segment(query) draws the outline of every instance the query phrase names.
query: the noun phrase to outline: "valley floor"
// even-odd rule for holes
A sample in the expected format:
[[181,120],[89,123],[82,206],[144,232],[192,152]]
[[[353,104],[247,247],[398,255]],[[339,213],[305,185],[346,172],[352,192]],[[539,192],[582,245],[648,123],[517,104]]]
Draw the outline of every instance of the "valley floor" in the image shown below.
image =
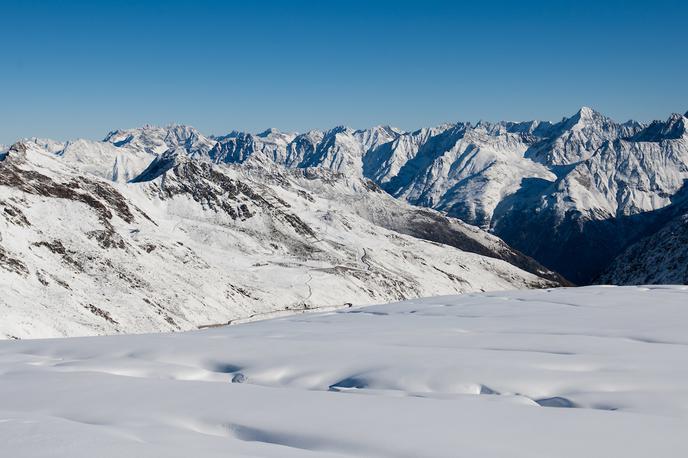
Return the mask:
[[203,457],[514,457],[688,457],[688,333],[688,286],[658,287],[595,287],[465,294],[289,317],[194,332],[0,342],[0,446],[3,456],[22,457],[128,456]]

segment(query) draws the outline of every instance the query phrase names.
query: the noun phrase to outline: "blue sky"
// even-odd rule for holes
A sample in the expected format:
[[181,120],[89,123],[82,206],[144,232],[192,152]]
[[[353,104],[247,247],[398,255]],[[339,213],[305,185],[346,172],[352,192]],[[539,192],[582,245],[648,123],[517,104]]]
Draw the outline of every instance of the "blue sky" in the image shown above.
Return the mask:
[[101,138],[111,129],[151,124],[186,123],[208,134],[240,130],[259,131],[269,127],[300,131],[344,124],[355,128],[388,123],[406,129],[459,120],[540,119],[557,120],[587,104],[618,120],[666,118],[670,113],[688,111],[688,55],[684,47],[688,1],[467,2],[422,1],[265,1],[261,2],[179,1],[95,1],[49,2],[0,0],[0,144],[25,136]]

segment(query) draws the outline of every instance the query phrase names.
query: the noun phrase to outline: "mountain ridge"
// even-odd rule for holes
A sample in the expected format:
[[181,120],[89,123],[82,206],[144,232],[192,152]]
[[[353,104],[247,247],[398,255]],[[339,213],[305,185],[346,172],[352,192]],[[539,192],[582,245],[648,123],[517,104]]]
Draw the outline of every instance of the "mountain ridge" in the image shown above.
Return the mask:
[[[218,164],[255,164],[262,167],[322,168],[371,180],[388,193],[413,205],[432,208],[490,231],[515,248],[579,284],[592,283],[617,255],[646,232],[624,227],[625,216],[645,214],[672,205],[671,197],[679,191],[688,177],[688,138],[685,115],[674,114],[667,120],[645,124],[634,121],[618,123],[588,107],[583,107],[573,115],[554,123],[550,121],[450,123],[409,132],[387,126],[356,130],[343,126],[324,131],[314,130],[303,133],[284,133],[272,128],[256,134],[235,131],[223,136],[206,137],[188,126],[146,127],[113,131],[101,142],[86,143],[80,149],[103,150],[100,163],[92,158],[75,158],[82,168],[108,179],[137,182],[155,178],[150,168],[142,175],[145,168],[181,155]],[[63,156],[77,155],[79,142],[73,142],[64,147]],[[126,157],[117,153],[127,145]],[[614,232],[623,235],[614,241]]]
[[[538,288],[567,284],[559,276],[511,248],[495,236],[429,209],[416,208],[387,194],[369,180],[322,168],[288,168],[266,161],[248,161],[242,164],[217,164],[187,151],[200,143],[158,134],[139,143],[131,138],[118,147],[75,142],[56,148],[45,142],[18,142],[0,162],[0,284],[7,285],[0,296],[0,339],[187,330],[257,316],[394,301],[414,297],[497,289]],[[129,155],[150,160],[121,166],[137,179],[125,180],[115,166]],[[150,152],[158,140],[170,143],[164,153]]]

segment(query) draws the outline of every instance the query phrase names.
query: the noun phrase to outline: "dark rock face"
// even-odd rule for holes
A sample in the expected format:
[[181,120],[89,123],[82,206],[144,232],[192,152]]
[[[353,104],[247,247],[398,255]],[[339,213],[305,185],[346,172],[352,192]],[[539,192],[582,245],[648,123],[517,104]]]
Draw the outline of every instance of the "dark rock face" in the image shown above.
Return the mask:
[[547,267],[560,273],[575,284],[582,285],[599,282],[599,278],[616,258],[635,242],[658,231],[667,223],[683,213],[687,207],[688,188],[685,187],[674,195],[672,204],[658,210],[611,218],[601,215],[598,219],[575,211],[569,211],[562,217],[554,211],[546,208],[537,212],[533,210],[534,206],[526,197],[522,199],[518,196],[505,200],[495,213],[500,215],[493,228],[493,232],[515,249],[528,254]]
[[22,261],[11,255],[7,252],[5,248],[0,245],[0,267],[8,271],[13,272],[19,275],[26,276],[30,273],[29,272],[26,266]]
[[619,284],[623,285],[640,284],[688,284],[688,208],[684,213],[675,217],[667,222],[657,231],[631,245],[615,258],[596,281],[602,284]]
[[234,220],[238,219],[245,220],[254,216],[251,206],[259,208],[279,220],[291,226],[297,234],[317,239],[315,232],[295,214],[289,211],[289,204],[278,197],[267,188],[259,189],[256,185],[233,179],[216,170],[215,166],[209,163],[197,161],[183,161],[165,172],[159,186],[155,183],[150,184],[161,199],[170,199],[177,195],[187,195],[207,209],[228,214]]
[[47,176],[33,170],[24,169],[20,167],[23,159],[21,156],[15,157],[10,156],[0,168],[0,181],[3,185],[13,187],[27,193],[50,198],[58,198],[81,202],[87,205],[97,214],[104,225],[108,226],[113,216],[113,212],[123,220],[127,222],[133,222],[134,216],[124,197],[112,187],[104,183],[91,180],[85,177],[64,182],[58,182]]

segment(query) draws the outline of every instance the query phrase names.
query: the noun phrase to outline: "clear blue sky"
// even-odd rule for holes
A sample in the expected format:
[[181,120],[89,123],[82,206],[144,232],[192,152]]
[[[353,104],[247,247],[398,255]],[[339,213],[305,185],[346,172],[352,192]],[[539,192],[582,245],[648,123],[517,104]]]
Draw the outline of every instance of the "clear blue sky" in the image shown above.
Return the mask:
[[345,124],[356,128],[385,123],[408,129],[456,120],[541,119],[557,120],[587,104],[618,120],[666,118],[670,113],[688,111],[688,52],[686,48],[688,1],[574,1],[463,2],[423,1],[265,1],[261,2],[181,1],[95,1],[51,2],[0,0],[0,144],[25,136],[101,138],[111,129],[151,124],[183,123],[195,126],[205,133],[223,133],[236,129],[258,131],[268,127],[299,131]]

